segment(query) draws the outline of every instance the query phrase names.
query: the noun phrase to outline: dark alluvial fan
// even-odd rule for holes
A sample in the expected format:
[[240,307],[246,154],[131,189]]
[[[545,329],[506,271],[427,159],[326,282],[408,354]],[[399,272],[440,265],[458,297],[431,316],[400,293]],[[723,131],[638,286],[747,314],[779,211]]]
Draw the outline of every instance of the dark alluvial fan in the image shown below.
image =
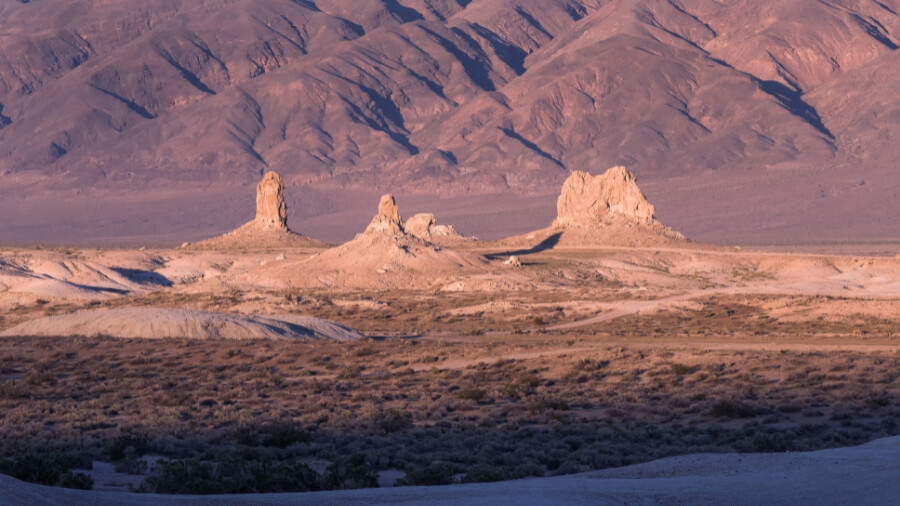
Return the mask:
[[[534,229],[530,213],[513,211],[527,201],[539,213],[553,208],[554,199],[534,200],[554,193],[572,170],[599,173],[622,164],[637,175],[663,221],[693,237],[706,240],[865,239],[900,236],[897,164],[900,154],[900,0],[724,0],[35,0],[0,2],[0,237],[3,241],[191,239],[232,228],[253,214],[230,199],[256,183],[262,171],[277,170],[285,179],[290,204],[309,225],[293,224],[298,231],[333,241],[353,233],[370,212],[349,195],[384,193],[429,196],[430,209],[457,218],[464,232],[488,235]],[[469,199],[464,207],[449,197]]]

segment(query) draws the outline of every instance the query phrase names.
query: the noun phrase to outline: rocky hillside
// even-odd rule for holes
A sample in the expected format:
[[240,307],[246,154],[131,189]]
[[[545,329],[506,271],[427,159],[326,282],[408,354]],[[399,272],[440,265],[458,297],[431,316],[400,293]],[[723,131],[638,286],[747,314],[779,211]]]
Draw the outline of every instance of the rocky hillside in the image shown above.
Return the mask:
[[195,236],[231,228],[252,215],[252,209],[227,212],[188,205],[203,199],[221,201],[237,189],[253,187],[263,171],[278,170],[293,193],[306,192],[309,218],[338,212],[343,190],[430,195],[525,195],[555,191],[572,170],[596,173],[621,163],[637,174],[664,221],[696,237],[715,238],[716,230],[795,236],[797,230],[829,231],[839,236],[900,235],[900,226],[877,217],[895,209],[872,209],[871,202],[887,202],[900,179],[893,169],[900,152],[900,90],[896,85],[900,64],[899,0],[786,0],[772,3],[747,0],[23,0],[0,3],[0,211],[16,219],[0,222],[0,238],[31,239],[36,230],[47,236],[60,221],[78,230],[77,216],[111,234],[141,236],[141,230],[164,229],[173,214],[193,218],[177,233]]

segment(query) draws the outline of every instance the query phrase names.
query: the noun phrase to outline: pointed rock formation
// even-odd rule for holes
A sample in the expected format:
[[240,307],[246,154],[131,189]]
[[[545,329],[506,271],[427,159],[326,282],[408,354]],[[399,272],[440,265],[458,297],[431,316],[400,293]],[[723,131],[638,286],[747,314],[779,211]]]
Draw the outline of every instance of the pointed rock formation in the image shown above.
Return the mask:
[[257,186],[255,222],[263,228],[272,228],[284,230],[288,230],[287,221],[287,207],[284,198],[284,184],[282,179],[278,173],[274,171],[270,171],[265,174],[263,178]]
[[399,213],[399,209],[393,196],[387,193],[381,197],[377,213],[366,229],[364,233],[369,234],[390,234],[397,235],[405,233],[403,223]]
[[287,225],[287,207],[284,197],[284,182],[277,172],[271,171],[266,173],[258,184],[256,190],[256,213],[255,218],[232,232],[188,246],[189,249],[243,249],[283,247],[324,247],[328,244],[292,232]]

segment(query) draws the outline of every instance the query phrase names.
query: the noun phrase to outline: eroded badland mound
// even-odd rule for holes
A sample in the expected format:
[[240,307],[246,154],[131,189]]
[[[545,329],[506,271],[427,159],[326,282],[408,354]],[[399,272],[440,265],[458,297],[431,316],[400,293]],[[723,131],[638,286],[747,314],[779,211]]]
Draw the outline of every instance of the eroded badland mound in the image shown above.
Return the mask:
[[471,274],[484,266],[488,262],[480,256],[437,246],[407,232],[394,197],[390,195],[383,195],[380,201],[377,213],[365,230],[348,243],[322,252],[298,264],[288,262],[274,270],[268,270],[267,275],[275,279],[283,278],[292,286],[332,287],[378,289],[397,287],[440,287],[441,283],[454,278],[464,272]]
[[284,196],[284,183],[278,172],[268,171],[256,187],[256,214],[254,219],[233,231],[218,237],[206,240],[190,246],[195,249],[251,249],[281,247],[325,247],[326,243],[292,232],[287,225],[287,207]]
[[684,236],[659,222],[655,216],[655,209],[645,196],[637,184],[635,176],[624,167],[619,166],[608,169],[605,173],[594,176],[582,171],[574,171],[564,183],[557,204],[557,216],[550,227],[532,233],[502,241],[502,244],[510,243],[519,245],[533,243],[540,249],[552,248],[557,245],[568,246],[650,246],[682,242],[686,240]]
[[164,338],[213,339],[270,339],[354,341],[364,337],[349,327],[325,320],[297,315],[280,315],[260,316],[177,309],[147,308],[119,308],[78,312],[28,321],[0,333],[0,336],[108,336],[126,338],[155,339]]

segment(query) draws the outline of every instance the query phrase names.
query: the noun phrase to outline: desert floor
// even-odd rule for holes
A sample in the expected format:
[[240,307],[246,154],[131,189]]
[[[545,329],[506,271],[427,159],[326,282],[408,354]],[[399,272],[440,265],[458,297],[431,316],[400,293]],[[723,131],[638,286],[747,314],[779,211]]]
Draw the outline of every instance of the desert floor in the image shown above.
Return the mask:
[[[148,492],[196,493],[275,490],[330,490],[362,486],[425,485],[529,479],[507,484],[461,486],[447,490],[411,488],[307,496],[318,502],[455,501],[517,493],[525,504],[565,490],[567,502],[715,502],[779,497],[798,501],[831,496],[831,476],[854,482],[851,492],[870,482],[871,503],[886,498],[877,472],[868,482],[854,477],[859,468],[886,473],[881,457],[896,450],[896,439],[852,451],[763,457],[748,454],[808,451],[853,446],[900,434],[897,377],[900,372],[900,266],[887,245],[816,246],[814,252],[761,252],[688,243],[662,248],[534,248],[472,243],[462,247],[467,262],[457,270],[385,261],[385,268],[363,273],[322,262],[316,249],[222,251],[19,249],[0,250],[0,389],[0,457],[14,463],[24,455],[77,457],[69,469],[93,475],[95,489],[120,491],[143,485]],[[273,317],[301,315],[337,322],[365,334],[360,340],[336,341],[327,338],[231,340],[206,328],[186,326],[183,338],[137,339],[114,316],[133,310],[176,309]],[[314,471],[304,483],[274,485],[233,477],[282,472],[291,463]],[[115,331],[78,336],[56,316],[86,311]],[[49,501],[87,501],[78,493],[29,488],[11,502],[41,494]],[[621,474],[607,470],[673,456],[712,452],[748,455],[685,457],[629,468]],[[201,473],[218,468],[200,481],[171,477],[174,463]],[[522,267],[503,265],[511,253],[521,257]],[[34,335],[17,335],[16,326],[28,322]],[[766,488],[774,480],[792,482],[791,488]],[[226,471],[235,461],[258,466]],[[805,464],[821,466],[823,475],[806,471]],[[701,495],[682,495],[687,489],[706,489]]]

